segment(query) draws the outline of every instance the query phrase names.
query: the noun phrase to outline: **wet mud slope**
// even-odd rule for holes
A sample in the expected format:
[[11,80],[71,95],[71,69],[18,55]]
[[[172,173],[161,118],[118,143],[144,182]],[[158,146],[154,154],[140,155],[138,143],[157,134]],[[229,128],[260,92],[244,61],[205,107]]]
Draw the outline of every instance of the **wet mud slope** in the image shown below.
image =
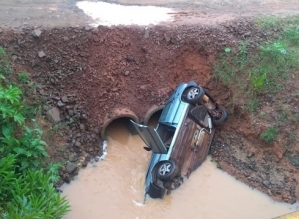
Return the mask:
[[[30,28],[17,32],[1,28],[0,43],[12,57],[15,71],[14,75],[24,70],[30,73],[31,79],[37,83],[34,88],[35,96],[43,102],[43,114],[54,123],[55,127],[62,127],[59,132],[65,141],[52,151],[53,156],[84,166],[88,161],[101,153],[101,132],[106,118],[113,118],[116,110],[126,108],[135,113],[142,123],[145,113],[154,105],[160,106],[164,104],[169,94],[179,83],[194,80],[207,89],[217,100],[221,105],[225,106],[230,114],[230,120],[222,127],[218,129],[211,149],[214,160],[218,162],[221,168],[247,184],[268,194],[277,200],[293,203],[298,199],[297,177],[298,173],[297,169],[276,152],[280,147],[264,147],[262,142],[257,139],[258,130],[252,125],[250,116],[240,110],[231,109],[227,103],[234,91],[212,81],[212,67],[217,54],[226,47],[235,47],[240,40],[246,40],[250,43],[250,47],[253,51],[259,42],[266,39],[267,35],[257,27],[249,20],[245,19],[211,27],[199,26],[164,27],[159,26],[146,28],[129,27],[67,28],[57,28],[38,31]],[[69,173],[65,172],[63,177],[66,182],[70,180]]]

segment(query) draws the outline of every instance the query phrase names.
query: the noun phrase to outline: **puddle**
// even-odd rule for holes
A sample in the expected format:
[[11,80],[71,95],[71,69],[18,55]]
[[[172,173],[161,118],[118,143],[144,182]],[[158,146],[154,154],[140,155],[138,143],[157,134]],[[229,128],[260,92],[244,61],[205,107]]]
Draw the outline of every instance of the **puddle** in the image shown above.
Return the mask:
[[102,25],[106,26],[121,25],[148,25],[152,24],[154,25],[164,21],[169,21],[173,17],[169,14],[173,12],[173,10],[164,7],[146,6],[127,6],[102,2],[81,1],[76,4],[78,8],[83,9],[84,13],[93,18],[95,21],[91,26],[97,26]]
[[189,179],[178,189],[174,191],[163,199],[152,199],[148,198],[146,205],[142,205],[144,189],[144,179],[150,154],[143,149],[144,144],[138,136],[133,136],[129,134],[124,125],[114,122],[107,128],[108,138],[107,155],[105,159],[97,163],[89,164],[87,168],[80,171],[78,178],[69,185],[62,186],[63,194],[70,200],[72,211],[64,218],[69,219],[77,219],[88,218],[92,219],[103,218],[130,218],[134,219],[163,218],[182,219],[180,218],[229,219],[239,218],[246,219],[265,219],[274,217],[295,211],[298,206],[275,202],[265,195],[239,182],[224,172],[216,168],[215,164],[208,158],[199,169],[192,173]]

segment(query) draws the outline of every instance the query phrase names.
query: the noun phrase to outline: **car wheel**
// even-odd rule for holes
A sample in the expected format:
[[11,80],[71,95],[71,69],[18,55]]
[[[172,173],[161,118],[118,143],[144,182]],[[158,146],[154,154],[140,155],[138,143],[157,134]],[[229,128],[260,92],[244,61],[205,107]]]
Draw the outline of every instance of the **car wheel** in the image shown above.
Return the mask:
[[186,101],[191,104],[195,104],[197,103],[201,100],[205,93],[203,88],[198,86],[192,86],[194,87],[190,87],[187,91],[186,97]]
[[212,118],[213,122],[213,124],[217,126],[218,125],[222,125],[226,120],[227,122],[228,116],[227,112],[226,110],[222,108],[218,108],[217,110],[216,108],[217,116],[213,116]]
[[162,181],[168,181],[173,179],[176,175],[178,171],[177,172],[177,167],[174,162],[175,161],[167,160],[169,161],[164,161],[160,163],[157,169],[157,174],[158,178]]

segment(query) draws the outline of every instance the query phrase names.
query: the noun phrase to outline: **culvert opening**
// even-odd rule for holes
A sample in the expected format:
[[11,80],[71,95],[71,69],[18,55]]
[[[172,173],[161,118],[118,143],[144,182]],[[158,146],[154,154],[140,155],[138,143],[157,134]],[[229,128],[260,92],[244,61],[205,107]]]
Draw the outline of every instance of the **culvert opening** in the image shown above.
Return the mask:
[[148,118],[148,121],[144,124],[146,125],[156,127],[158,124],[159,119],[163,110],[164,109],[160,109],[156,111]]
[[134,127],[130,121],[131,120],[135,121],[136,120],[130,117],[120,117],[111,121],[107,126],[104,132],[105,139],[111,138],[123,144],[126,144],[130,135],[134,135],[137,134],[137,133]]
[[[136,134],[136,131],[134,127],[130,121],[131,120],[138,123],[139,121],[139,119],[134,112],[127,108],[118,108],[116,109],[115,109],[106,115],[101,133],[101,136],[103,140],[107,140],[107,133],[108,135],[112,132],[114,131],[110,131],[111,127],[117,128],[118,127],[125,127],[125,129],[129,132],[127,133]],[[109,127],[109,133],[107,130]],[[127,131],[122,131],[125,132]]]
[[162,112],[164,108],[164,105],[158,106],[155,105],[153,106],[146,112],[143,122],[145,125],[150,126],[156,127],[158,123],[159,117],[160,117]]

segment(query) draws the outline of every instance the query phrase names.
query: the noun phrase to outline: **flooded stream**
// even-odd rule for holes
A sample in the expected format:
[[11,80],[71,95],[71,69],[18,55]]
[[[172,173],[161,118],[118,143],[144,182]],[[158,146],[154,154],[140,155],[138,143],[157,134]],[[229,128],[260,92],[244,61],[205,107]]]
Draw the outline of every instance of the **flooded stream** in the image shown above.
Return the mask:
[[200,168],[191,174],[190,178],[178,189],[174,191],[163,199],[147,199],[146,205],[142,205],[144,193],[144,179],[150,155],[151,154],[143,149],[144,144],[140,138],[136,135],[130,135],[125,127],[122,123],[115,121],[107,128],[108,142],[108,156],[103,160],[95,163],[89,164],[86,169],[81,170],[76,180],[62,187],[63,193],[70,201],[72,211],[64,218],[69,219],[80,219],[84,218],[95,219],[117,218],[132,219],[168,218],[175,219],[189,218],[216,219],[264,219],[276,217],[291,212],[295,211],[298,205],[291,205],[275,202],[265,195],[239,182],[224,172],[216,168],[210,157],[206,160]]

